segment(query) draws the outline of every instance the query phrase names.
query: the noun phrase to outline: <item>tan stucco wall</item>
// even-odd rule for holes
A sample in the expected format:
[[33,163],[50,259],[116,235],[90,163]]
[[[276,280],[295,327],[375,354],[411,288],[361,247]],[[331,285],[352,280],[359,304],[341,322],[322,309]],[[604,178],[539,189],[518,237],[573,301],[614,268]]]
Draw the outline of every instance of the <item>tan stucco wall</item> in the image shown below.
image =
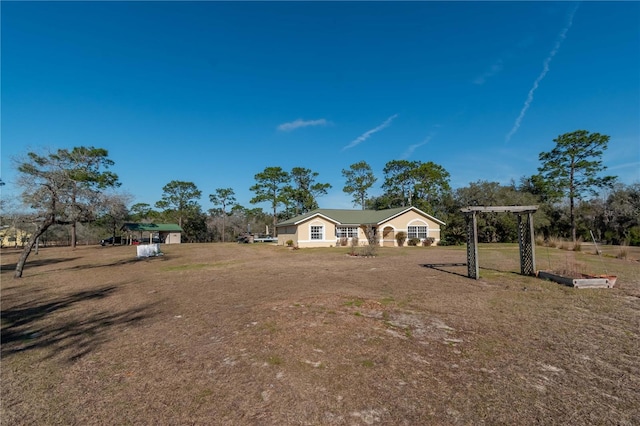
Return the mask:
[[[295,246],[302,248],[307,247],[321,247],[340,246],[339,240],[336,236],[336,224],[333,222],[321,216],[316,216],[295,226],[282,227],[278,227],[278,245],[286,245],[286,241],[292,240]],[[377,231],[379,239],[379,245],[383,245],[382,237],[383,229],[388,226],[394,228],[394,235],[401,231],[406,233],[409,226],[428,226],[428,236],[435,238],[435,245],[440,239],[440,225],[436,222],[414,211],[408,211],[401,215],[381,224],[377,227]],[[320,225],[324,226],[324,235],[322,240],[310,240],[310,234],[311,226]],[[359,226],[358,233],[359,246],[368,244],[365,226]],[[394,238],[393,244],[398,245]]]
[[387,226],[394,228],[394,235],[401,231],[407,233],[408,231],[408,226],[428,226],[428,237],[434,238],[436,246],[440,239],[440,224],[414,211],[409,211],[401,215],[379,225],[380,233]]
[[292,240],[294,243],[294,245],[297,245],[297,226],[288,226],[286,227],[277,227],[278,240],[277,244],[285,246],[288,240]]
[[[286,241],[290,239],[294,241],[294,245],[300,247],[327,247],[336,245],[335,226],[333,222],[321,217],[314,217],[296,226],[282,227],[278,227],[278,245],[286,245]],[[310,236],[311,226],[324,226],[324,232],[323,239],[319,240],[311,240]]]
[[[296,237],[296,245],[299,247],[327,247],[336,245],[335,228],[335,223],[322,217],[314,217],[298,225]],[[311,226],[324,226],[324,232],[322,240],[311,240]]]

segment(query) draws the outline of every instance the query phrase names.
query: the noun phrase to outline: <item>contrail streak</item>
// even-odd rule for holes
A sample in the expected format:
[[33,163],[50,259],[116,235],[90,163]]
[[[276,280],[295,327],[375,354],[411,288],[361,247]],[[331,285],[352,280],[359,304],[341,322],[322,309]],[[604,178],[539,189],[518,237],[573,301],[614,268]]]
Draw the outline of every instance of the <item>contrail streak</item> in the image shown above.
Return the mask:
[[342,149],[343,151],[350,148],[354,147],[368,139],[373,134],[389,126],[394,119],[399,115],[395,114],[390,117],[384,122],[380,125],[366,132],[351,142]]
[[305,120],[299,119],[288,123],[283,123],[276,128],[281,131],[291,131],[299,128],[311,126],[327,125],[328,123],[326,119],[310,120]]
[[410,157],[416,149],[426,144],[431,140],[434,135],[432,132],[431,134],[426,137],[426,139],[419,143],[410,145],[403,154],[402,153],[401,159],[406,159]]
[[534,94],[543,78],[545,77],[549,70],[549,64],[558,51],[568,32],[572,25],[574,16],[578,8],[578,3],[570,13],[570,14],[568,23],[559,35],[554,47],[543,63],[543,70],[534,82],[532,87],[529,92],[523,107],[512,128],[505,138],[505,142],[509,142],[511,138],[518,130],[524,117],[532,102]]

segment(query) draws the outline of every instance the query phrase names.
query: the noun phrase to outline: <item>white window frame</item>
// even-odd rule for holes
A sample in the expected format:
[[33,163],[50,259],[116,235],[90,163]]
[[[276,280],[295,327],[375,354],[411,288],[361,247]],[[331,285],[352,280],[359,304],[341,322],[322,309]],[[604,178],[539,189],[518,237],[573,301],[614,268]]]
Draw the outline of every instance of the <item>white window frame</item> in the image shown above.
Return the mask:
[[356,226],[337,226],[336,229],[336,237],[339,238],[345,238],[343,237],[349,238],[358,237],[358,227]]
[[[310,241],[320,241],[324,240],[325,225],[310,225],[309,230]],[[315,231],[314,233],[314,228],[318,228]]]
[[409,225],[407,228],[407,239],[415,238],[419,238],[421,240],[428,238],[429,233],[429,229],[428,225],[420,224],[422,225]]

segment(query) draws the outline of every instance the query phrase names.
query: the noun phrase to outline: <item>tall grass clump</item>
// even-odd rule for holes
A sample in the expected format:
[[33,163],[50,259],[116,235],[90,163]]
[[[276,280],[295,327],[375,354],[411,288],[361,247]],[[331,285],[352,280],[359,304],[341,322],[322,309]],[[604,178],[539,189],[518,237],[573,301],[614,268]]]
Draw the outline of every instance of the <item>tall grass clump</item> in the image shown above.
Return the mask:
[[629,255],[629,251],[627,246],[625,245],[623,245],[619,247],[619,248],[616,255],[616,258],[625,260],[627,259]]
[[573,251],[578,252],[582,251],[582,239],[580,238],[574,242],[573,243],[572,249]]
[[570,246],[568,242],[566,240],[562,239],[560,239],[559,243],[558,248],[562,250],[568,250]]
[[552,236],[547,239],[547,246],[551,248],[555,248],[559,247],[561,243],[561,239],[557,237]]

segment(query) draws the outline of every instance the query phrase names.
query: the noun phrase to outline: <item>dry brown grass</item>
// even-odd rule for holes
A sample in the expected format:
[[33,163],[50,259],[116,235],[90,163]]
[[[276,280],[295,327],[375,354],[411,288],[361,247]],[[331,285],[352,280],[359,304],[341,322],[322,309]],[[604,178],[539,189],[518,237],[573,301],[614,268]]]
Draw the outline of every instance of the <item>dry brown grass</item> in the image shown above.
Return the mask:
[[163,245],[164,257],[136,261],[133,247],[47,248],[31,258],[22,280],[11,279],[16,252],[2,251],[2,424],[409,424],[610,424],[627,425],[640,424],[640,351],[640,280],[638,254],[630,249],[629,261],[543,248],[537,250],[539,269],[546,269],[546,262],[561,264],[569,260],[600,272],[604,260],[609,273],[618,275],[619,288],[607,290],[577,290],[519,274],[517,245],[480,246],[481,280],[466,279],[464,267],[425,268],[422,264],[465,262],[465,248],[380,248],[376,258],[348,256],[349,248],[290,250],[269,245]]

